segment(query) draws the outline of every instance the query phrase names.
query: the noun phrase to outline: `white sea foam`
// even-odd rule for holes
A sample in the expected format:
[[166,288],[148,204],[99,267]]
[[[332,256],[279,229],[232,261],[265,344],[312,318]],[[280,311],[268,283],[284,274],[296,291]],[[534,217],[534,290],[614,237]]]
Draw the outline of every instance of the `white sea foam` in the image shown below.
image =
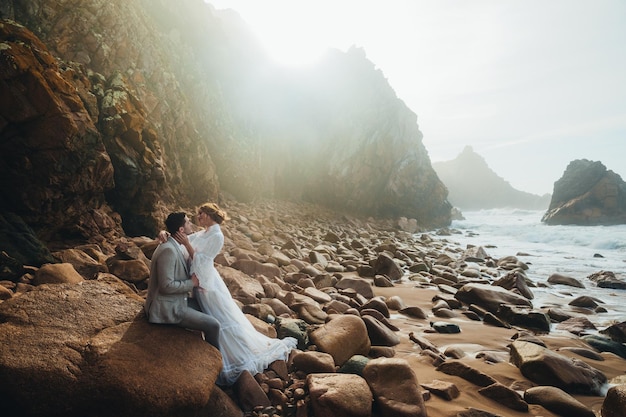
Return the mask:
[[571,287],[555,286],[548,288],[533,288],[536,298],[535,306],[554,296],[561,298],[561,294],[582,295],[590,295],[602,300],[609,313],[596,314],[588,318],[598,325],[607,325],[614,321],[626,321],[626,290],[615,290],[598,288],[593,282],[586,278],[593,273],[604,270],[614,272],[619,279],[626,280],[626,225],[606,226],[550,226],[540,222],[544,211],[535,211],[515,209],[496,209],[462,213],[466,219],[453,221],[450,229],[459,232],[445,237],[447,241],[456,242],[463,248],[468,245],[483,246],[489,255],[495,258],[511,255],[516,255],[530,267],[526,275],[535,282],[544,283],[552,273],[561,273],[578,279],[584,283],[586,289],[576,289]]

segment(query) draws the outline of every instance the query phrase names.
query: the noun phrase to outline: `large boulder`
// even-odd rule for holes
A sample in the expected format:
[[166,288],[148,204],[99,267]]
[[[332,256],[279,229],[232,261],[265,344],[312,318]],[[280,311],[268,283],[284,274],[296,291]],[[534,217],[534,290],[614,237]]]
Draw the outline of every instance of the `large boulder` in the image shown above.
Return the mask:
[[607,393],[604,401],[602,405],[601,413],[602,417],[626,417],[626,385],[622,384],[610,388]]
[[511,362],[518,367],[524,376],[536,384],[554,386],[570,394],[595,395],[602,395],[607,379],[602,372],[579,360],[565,357],[542,346],[529,342],[516,340],[511,345]]
[[108,275],[103,279],[84,281],[77,284],[46,284],[0,304],[0,402],[8,416],[111,416],[124,415],[191,416],[219,399],[220,395],[212,395],[221,365],[221,356],[215,348],[203,341],[199,334],[178,327],[148,323],[143,312],[143,300],[118,279]]
[[369,361],[363,370],[363,375],[373,394],[382,417],[426,417],[427,413],[417,376],[406,360],[394,358],[378,358]]
[[593,411],[559,388],[550,386],[538,386],[527,389],[524,393],[524,400],[530,404],[538,404],[551,411],[561,416],[576,417],[596,417]]
[[317,346],[319,350],[332,355],[336,365],[341,365],[354,355],[367,355],[370,349],[371,345],[366,326],[362,319],[358,316],[354,315],[337,315],[332,317],[329,321],[311,332],[310,335],[311,342]]
[[555,182],[552,198],[549,208],[542,218],[542,222],[553,225],[559,224],[594,225],[609,225],[626,223],[626,184],[619,175],[608,169],[601,162],[583,159],[570,162],[561,178]]
[[501,305],[505,304],[529,307],[533,307],[531,301],[524,297],[502,287],[494,285],[470,283],[462,286],[455,294],[455,298],[462,302],[469,304],[475,304],[484,308],[490,312],[496,313]]
[[307,375],[307,384],[310,397],[311,407],[315,416],[356,417],[370,417],[372,414],[372,406],[373,396],[367,383],[362,377],[352,374],[320,373]]

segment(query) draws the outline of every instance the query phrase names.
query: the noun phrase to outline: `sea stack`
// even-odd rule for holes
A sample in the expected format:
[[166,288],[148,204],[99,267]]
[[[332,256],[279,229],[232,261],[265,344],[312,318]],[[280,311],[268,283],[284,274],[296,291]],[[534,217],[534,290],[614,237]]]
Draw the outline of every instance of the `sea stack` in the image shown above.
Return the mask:
[[555,182],[551,202],[549,208],[542,218],[542,222],[552,225],[613,225],[626,223],[626,184],[619,175],[608,169],[600,162],[581,159],[570,162],[561,178]]

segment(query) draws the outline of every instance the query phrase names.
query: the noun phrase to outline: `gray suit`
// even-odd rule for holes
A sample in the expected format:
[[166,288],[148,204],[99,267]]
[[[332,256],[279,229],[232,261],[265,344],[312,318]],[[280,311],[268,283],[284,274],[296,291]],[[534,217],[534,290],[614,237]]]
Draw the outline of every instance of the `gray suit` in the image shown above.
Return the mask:
[[180,246],[173,238],[169,237],[167,242],[160,244],[152,256],[150,276],[146,301],[144,307],[149,323],[160,323],[175,324],[185,328],[204,331],[206,341],[219,348],[218,342],[220,325],[214,318],[201,311],[194,299],[189,299],[188,294],[194,289],[193,282],[189,277],[189,271]]

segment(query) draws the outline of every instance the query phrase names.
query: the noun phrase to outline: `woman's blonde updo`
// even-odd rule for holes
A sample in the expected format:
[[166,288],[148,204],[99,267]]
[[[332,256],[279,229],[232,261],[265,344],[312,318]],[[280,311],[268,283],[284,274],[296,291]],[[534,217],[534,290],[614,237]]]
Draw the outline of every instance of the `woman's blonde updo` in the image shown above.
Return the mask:
[[229,219],[226,212],[217,205],[218,204],[208,202],[201,205],[198,210],[206,214],[218,224],[220,224],[224,221]]

